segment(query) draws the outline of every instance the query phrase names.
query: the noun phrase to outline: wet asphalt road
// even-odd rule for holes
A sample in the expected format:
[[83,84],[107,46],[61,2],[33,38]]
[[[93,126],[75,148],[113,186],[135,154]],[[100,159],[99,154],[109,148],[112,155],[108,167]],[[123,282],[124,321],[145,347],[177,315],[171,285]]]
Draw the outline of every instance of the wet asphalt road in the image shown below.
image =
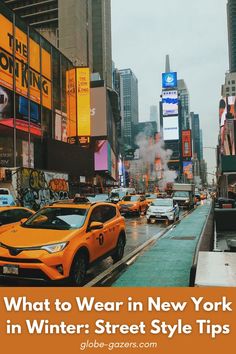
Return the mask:
[[[158,233],[165,228],[166,228],[166,224],[164,223],[147,224],[146,217],[144,216],[137,217],[135,216],[125,216],[126,226],[126,235],[127,241],[124,255],[127,255]],[[90,269],[87,275],[87,282],[91,281],[94,278],[105,270],[114,263],[110,257],[109,257]]]
[[[166,228],[168,226],[162,222],[158,222],[154,224],[147,224],[146,217],[143,215],[138,217],[134,216],[125,216],[126,226],[126,231],[127,241],[125,249],[125,255],[130,253],[158,233]],[[108,258],[100,262],[94,266],[90,268],[87,274],[87,282],[91,281],[94,278],[110,267],[113,263],[111,257]],[[34,283],[27,281],[21,282],[23,281],[8,281],[4,286],[52,286],[52,284],[47,284],[40,282],[34,282]],[[180,218],[183,212],[181,210]],[[66,284],[60,284],[63,286]]]

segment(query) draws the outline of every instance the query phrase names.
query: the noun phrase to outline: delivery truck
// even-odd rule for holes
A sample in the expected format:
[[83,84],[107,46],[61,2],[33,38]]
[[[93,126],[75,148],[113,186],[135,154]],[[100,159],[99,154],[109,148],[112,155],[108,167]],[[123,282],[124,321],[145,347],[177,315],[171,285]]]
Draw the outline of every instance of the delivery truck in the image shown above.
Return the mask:
[[179,206],[189,209],[195,208],[194,207],[194,198],[195,188],[194,184],[174,183],[173,184],[173,200],[177,202]]

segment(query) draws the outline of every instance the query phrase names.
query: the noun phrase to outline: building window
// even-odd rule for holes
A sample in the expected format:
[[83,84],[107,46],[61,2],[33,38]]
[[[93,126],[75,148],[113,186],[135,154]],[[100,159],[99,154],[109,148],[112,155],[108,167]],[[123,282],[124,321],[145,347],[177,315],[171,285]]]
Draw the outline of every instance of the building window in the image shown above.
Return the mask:
[[226,92],[229,92],[229,87],[227,87],[226,90]]

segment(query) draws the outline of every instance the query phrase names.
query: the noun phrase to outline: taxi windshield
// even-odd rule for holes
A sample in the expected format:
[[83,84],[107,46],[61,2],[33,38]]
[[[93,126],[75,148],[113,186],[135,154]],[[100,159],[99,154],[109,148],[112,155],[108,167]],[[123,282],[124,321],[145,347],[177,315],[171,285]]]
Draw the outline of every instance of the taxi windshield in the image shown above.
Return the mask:
[[133,202],[138,201],[139,197],[140,196],[125,196],[124,198],[123,196],[123,201],[124,201],[131,202],[129,201]]
[[39,229],[48,229],[65,230],[81,228],[85,221],[87,213],[87,208],[58,208],[54,207],[52,208],[45,208],[36,213],[23,224],[22,227],[32,228]]

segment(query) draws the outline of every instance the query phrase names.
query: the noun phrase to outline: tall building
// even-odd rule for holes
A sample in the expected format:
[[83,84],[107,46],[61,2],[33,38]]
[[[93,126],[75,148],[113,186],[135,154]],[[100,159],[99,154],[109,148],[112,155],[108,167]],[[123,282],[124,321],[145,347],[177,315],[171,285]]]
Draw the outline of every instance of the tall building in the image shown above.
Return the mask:
[[201,128],[200,130],[200,161],[204,160],[203,159],[203,132]]
[[60,49],[66,56],[70,58],[75,65],[82,66],[88,66],[93,69],[92,34],[92,9],[91,0],[58,0],[58,34],[59,38],[58,43]]
[[178,94],[180,102],[181,107],[180,114],[180,118],[182,126],[182,129],[189,129],[190,126],[189,121],[189,92],[185,82],[182,78],[181,80],[178,80]]
[[173,72],[171,71],[169,55],[167,55],[165,62],[165,71],[162,75],[162,88],[160,104],[160,129],[164,143],[165,143],[165,148],[171,150],[172,154],[170,160],[168,164],[169,169],[175,170],[179,177],[182,173],[181,152],[181,122],[179,118],[180,106],[178,98],[177,77],[177,72]]
[[221,92],[222,97],[231,96],[235,96],[236,94],[236,72],[226,72],[225,77],[225,83],[222,85]]
[[108,87],[112,87],[112,65],[111,42],[111,7],[110,0],[24,0],[1,0],[33,28],[35,29],[62,52],[77,66],[89,66],[92,72],[98,72]]
[[191,121],[192,136],[193,144],[193,156],[199,160],[200,161],[201,154],[200,141],[201,140],[200,135],[200,124],[199,115],[192,112],[190,113]]
[[236,9],[236,0],[228,0],[227,7],[228,28],[228,37],[229,57],[229,71],[232,72],[236,72],[236,23],[235,19]]
[[158,122],[158,109],[156,105],[152,105],[151,107],[150,105],[150,112],[149,121],[153,122],[154,120],[157,124],[157,129],[159,125]]
[[135,75],[131,69],[120,69],[121,85],[121,111],[122,121],[123,141],[125,145],[133,146],[133,125],[138,124],[139,118],[138,94],[138,80]]
[[100,73],[101,77],[106,83],[108,87],[112,88],[112,65],[111,32],[111,0],[92,0],[92,33],[93,41],[92,39],[93,47],[93,71]]

